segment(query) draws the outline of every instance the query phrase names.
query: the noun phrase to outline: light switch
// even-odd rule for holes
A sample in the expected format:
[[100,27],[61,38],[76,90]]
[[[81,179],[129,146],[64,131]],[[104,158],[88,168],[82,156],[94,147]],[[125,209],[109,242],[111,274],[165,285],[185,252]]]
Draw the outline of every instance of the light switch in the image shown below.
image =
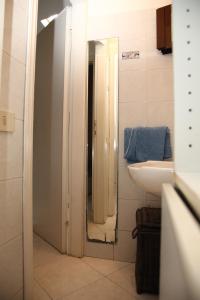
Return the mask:
[[0,111],[0,131],[3,132],[14,132],[15,128],[15,114],[13,113],[2,111]]

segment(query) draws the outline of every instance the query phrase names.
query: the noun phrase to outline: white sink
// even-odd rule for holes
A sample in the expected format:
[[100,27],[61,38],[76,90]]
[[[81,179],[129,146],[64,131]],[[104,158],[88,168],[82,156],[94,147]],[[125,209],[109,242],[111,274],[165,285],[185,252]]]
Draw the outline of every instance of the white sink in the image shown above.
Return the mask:
[[147,162],[137,163],[128,166],[129,173],[132,179],[139,187],[143,188],[146,192],[151,193],[157,196],[161,195],[162,188],[162,184],[165,183],[173,183],[174,181],[174,163],[170,161],[145,161]]

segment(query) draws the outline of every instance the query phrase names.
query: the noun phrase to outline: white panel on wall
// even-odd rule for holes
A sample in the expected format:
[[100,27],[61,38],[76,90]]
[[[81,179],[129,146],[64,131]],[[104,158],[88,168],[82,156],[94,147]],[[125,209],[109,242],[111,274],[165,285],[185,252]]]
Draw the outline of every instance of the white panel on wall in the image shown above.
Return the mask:
[[174,16],[174,33],[174,68],[175,90],[175,151],[176,171],[181,172],[200,172],[200,128],[199,124],[200,108],[200,91],[199,87],[200,61],[199,52],[200,54],[200,40],[199,36],[200,20],[200,1],[194,0],[176,0],[174,4],[173,12]]

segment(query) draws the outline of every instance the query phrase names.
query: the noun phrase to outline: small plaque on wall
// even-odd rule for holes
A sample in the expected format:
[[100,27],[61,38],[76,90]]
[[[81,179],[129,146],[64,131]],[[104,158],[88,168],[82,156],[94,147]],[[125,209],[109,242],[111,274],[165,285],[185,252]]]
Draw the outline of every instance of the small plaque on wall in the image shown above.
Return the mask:
[[123,52],[122,55],[122,60],[137,59],[141,58],[140,57],[140,52],[138,51],[125,51],[127,52]]

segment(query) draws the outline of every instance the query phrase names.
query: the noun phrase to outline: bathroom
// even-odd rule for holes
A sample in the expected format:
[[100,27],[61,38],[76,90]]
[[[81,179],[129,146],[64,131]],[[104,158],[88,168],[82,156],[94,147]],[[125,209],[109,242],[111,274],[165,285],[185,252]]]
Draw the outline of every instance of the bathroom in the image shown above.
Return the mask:
[[[167,207],[168,192],[172,196],[169,186],[165,186],[161,202],[161,184],[157,193],[148,192],[132,179],[128,169],[128,164],[124,157],[124,130],[128,128],[147,127],[151,128],[165,127],[169,129],[172,154],[168,158],[176,163],[176,183],[186,196],[193,199],[193,194],[198,194],[198,177],[191,182],[194,193],[188,191],[184,183],[188,173],[198,176],[199,169],[198,113],[199,105],[193,97],[199,95],[197,79],[199,62],[197,54],[200,46],[198,40],[192,40],[199,25],[198,17],[194,12],[200,9],[197,1],[144,0],[108,1],[91,0],[55,1],[40,0],[14,1],[2,1],[0,8],[0,27],[1,111],[0,120],[1,124],[0,141],[1,148],[0,163],[0,191],[2,218],[1,222],[0,259],[1,266],[0,279],[0,300],[13,299],[92,299],[98,295],[99,299],[175,299],[173,292],[177,295],[176,299],[198,299],[199,293],[194,276],[196,268],[192,271],[188,269],[188,274],[193,280],[187,280],[187,287],[175,262],[175,272],[180,279],[178,283],[168,272],[173,271],[164,263],[174,260],[173,255],[162,263],[160,296],[147,293],[137,294],[134,273],[134,265],[136,261],[137,239],[132,239],[132,232],[136,225],[136,211],[141,207],[160,208],[165,212],[162,225],[164,229],[170,209],[177,210],[179,206]],[[96,80],[98,70],[96,60],[103,58],[89,51],[97,51],[109,42],[115,44],[115,81],[113,89],[115,110],[113,123],[115,127],[113,172],[115,201],[114,228],[108,235],[102,232],[103,224],[92,224],[88,211],[91,205],[89,190],[94,180],[93,175],[89,179],[88,155],[91,154],[91,163],[94,163],[94,149],[88,138],[91,109],[88,105],[89,99],[89,65],[92,60],[95,65],[92,84],[94,90],[100,82]],[[174,32],[172,53],[163,54],[157,47],[157,26],[156,9],[173,4],[174,10]],[[197,253],[199,246],[199,229],[193,224],[196,237],[196,246],[186,250],[196,260],[195,264],[199,267],[199,257]],[[173,236],[164,231],[166,240],[162,241],[162,256],[173,242]],[[180,268],[186,268],[193,263],[188,259]],[[171,285],[171,289],[163,285],[163,280]],[[196,63],[188,66],[188,62],[193,61],[196,57]],[[181,30],[180,22],[185,22],[185,27]],[[188,221],[181,225],[187,230]],[[48,94],[52,101],[48,108]],[[194,201],[198,211],[197,195]],[[4,129],[5,117],[8,128]],[[185,48],[195,44],[191,50]],[[178,293],[183,284],[182,294]],[[180,243],[186,241],[180,237]],[[55,111],[50,111],[54,104]],[[53,15],[52,21],[47,19]],[[178,284],[173,286],[173,280]],[[52,60],[51,66],[48,59]]]

